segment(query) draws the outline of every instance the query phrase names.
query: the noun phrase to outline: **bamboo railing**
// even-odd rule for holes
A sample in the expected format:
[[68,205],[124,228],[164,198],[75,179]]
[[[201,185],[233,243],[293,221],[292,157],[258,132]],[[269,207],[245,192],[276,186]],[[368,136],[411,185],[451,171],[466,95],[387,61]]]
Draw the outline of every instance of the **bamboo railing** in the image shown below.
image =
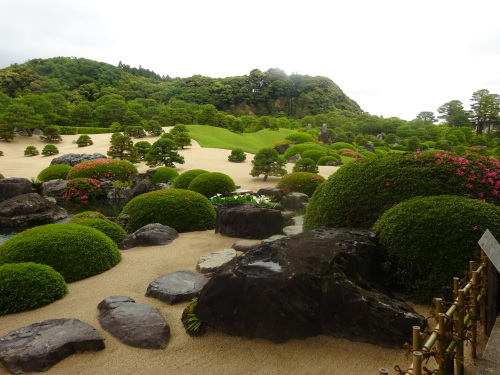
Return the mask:
[[[469,265],[469,273],[466,279],[461,282],[456,276],[453,280],[453,299],[448,309],[444,312],[446,303],[440,298],[435,298],[434,310],[433,314],[437,323],[424,342],[421,327],[414,326],[410,351],[412,355],[412,365],[404,371],[398,366],[393,367],[397,375],[420,375],[425,374],[448,375],[452,374],[464,375],[464,345],[467,340],[471,345],[470,354],[472,358],[476,358],[477,332],[478,323],[481,323],[487,335],[490,331],[492,326],[491,317],[497,314],[488,314],[488,306],[495,298],[491,295],[496,293],[496,270],[488,259],[482,250],[480,262],[476,270],[476,263],[471,261]],[[428,367],[430,358],[434,358],[436,368],[430,369]],[[388,369],[380,368],[378,374],[383,375],[389,374]],[[491,279],[495,280],[493,285]]]

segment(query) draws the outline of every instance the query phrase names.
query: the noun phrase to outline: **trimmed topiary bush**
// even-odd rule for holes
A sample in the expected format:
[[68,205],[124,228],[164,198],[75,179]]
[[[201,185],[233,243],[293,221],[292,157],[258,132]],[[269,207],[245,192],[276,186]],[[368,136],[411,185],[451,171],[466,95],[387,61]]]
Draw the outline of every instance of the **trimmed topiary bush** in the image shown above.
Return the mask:
[[37,308],[43,306],[63,297],[67,292],[67,285],[62,275],[54,270],[52,267],[46,265],[29,262],[30,263],[20,263],[4,264],[0,266],[0,316],[8,314]]
[[308,150],[304,151],[301,155],[303,159],[306,158],[312,159],[316,164],[319,160],[321,158],[325,156],[327,156],[326,148],[323,152],[323,150]]
[[286,140],[293,142],[301,143],[310,142],[315,142],[315,141],[314,137],[310,134],[303,132],[294,132],[296,133],[291,133],[285,137],[285,141]]
[[302,158],[296,162],[293,168],[292,167],[292,172],[303,172],[318,173],[319,171],[316,163],[313,159],[307,158]]
[[75,218],[73,217],[71,221],[72,222],[79,225],[82,225],[96,229],[103,233],[111,239],[117,244],[119,244],[123,238],[127,235],[126,231],[118,224],[107,219],[97,218]]
[[242,149],[238,148],[232,150],[230,155],[228,156],[228,160],[231,162],[242,162],[246,160],[246,155]]
[[27,146],[24,152],[24,156],[29,156],[27,157],[39,155],[39,152],[35,146]]
[[131,163],[125,160],[111,159],[93,159],[77,164],[68,174],[68,179],[79,178],[108,179],[123,181],[127,181],[131,175],[138,172],[137,168]]
[[56,179],[67,179],[67,176],[70,170],[71,171],[73,167],[65,164],[56,164],[48,167],[42,170],[37,177],[38,181],[45,182]]
[[303,143],[305,144],[298,144],[290,146],[285,152],[283,156],[285,160],[287,160],[291,157],[298,154],[302,155],[303,152],[307,150],[315,150],[324,151],[326,155],[327,149],[321,145],[315,144]]
[[153,223],[158,223],[169,226],[175,229],[179,232],[186,232],[213,229],[215,226],[215,211],[209,200],[204,196],[196,192],[182,189],[164,189],[143,194],[136,197],[127,203],[119,215],[127,214],[131,215],[126,228],[128,232],[133,232],[145,225]]
[[94,197],[100,196],[104,194],[100,184],[97,180],[90,178],[73,178],[68,181],[65,188],[65,192],[62,197],[68,200],[76,199],[83,200],[84,201]]
[[174,168],[168,167],[158,167],[160,168],[156,168],[156,170],[153,176],[151,181],[153,184],[162,183],[168,183],[178,176],[179,176],[179,174]]
[[359,159],[341,167],[337,172],[331,175],[325,185],[320,186],[312,197],[305,215],[304,229],[309,230],[323,226],[336,227],[355,227],[370,228],[385,210],[402,201],[417,196],[446,195],[456,195],[482,199],[495,204],[500,205],[500,198],[498,194],[500,187],[500,164],[497,160],[473,155],[458,157],[452,154],[442,154],[426,155],[419,153],[412,154],[390,153],[385,155]]
[[24,231],[7,240],[1,248],[0,259],[0,265],[8,263],[21,263],[32,262],[49,265],[63,276],[66,282],[72,282],[102,273],[116,265],[121,259],[121,254],[116,245],[111,239],[96,229],[71,223],[65,224],[48,224],[32,228]]
[[295,172],[286,175],[282,177],[276,186],[276,188],[281,189],[285,195],[291,192],[298,192],[306,194],[310,197],[312,196],[317,187],[326,181],[324,177],[313,173],[305,172]]
[[193,179],[189,185],[188,189],[199,193],[203,195],[208,198],[210,198],[218,194],[226,195],[227,194],[234,191],[236,188],[235,182],[233,181],[231,177],[223,173],[217,172],[208,172],[200,175]]
[[430,304],[433,297],[439,297],[443,286],[451,286],[453,277],[463,277],[469,267],[468,263],[480,249],[478,241],[487,228],[499,239],[500,233],[500,207],[488,203],[457,196],[441,195],[428,197],[416,197],[400,203],[386,211],[373,226],[373,230],[378,240],[387,250],[386,274],[394,276],[394,281],[413,299],[418,302]]
[[200,175],[204,173],[208,173],[210,172],[205,170],[199,169],[192,169],[194,170],[189,170],[180,174],[175,180],[174,183],[174,188],[179,189],[188,189],[189,185],[193,179]]
[[363,155],[357,152],[355,152],[350,149],[339,149],[337,151],[339,155],[354,158],[361,158]]
[[78,139],[76,141],[76,145],[77,143],[78,147],[85,147],[91,145],[93,145],[93,142],[90,136],[83,134],[85,135],[80,135]]
[[54,145],[50,144],[49,145],[45,145],[43,149],[42,150],[41,154],[45,156],[50,156],[58,154],[59,152],[58,148]]
[[72,221],[74,221],[80,219],[107,219],[107,217],[101,213],[96,211],[84,211],[74,215],[71,220]]
[[336,163],[336,165],[339,165],[341,160],[339,155],[337,159],[335,156],[323,156],[318,160],[317,165],[322,166],[328,165],[326,164],[330,162]]
[[344,142],[335,142],[328,147],[333,150],[349,149],[355,152],[357,151],[356,145],[355,147],[354,145]]

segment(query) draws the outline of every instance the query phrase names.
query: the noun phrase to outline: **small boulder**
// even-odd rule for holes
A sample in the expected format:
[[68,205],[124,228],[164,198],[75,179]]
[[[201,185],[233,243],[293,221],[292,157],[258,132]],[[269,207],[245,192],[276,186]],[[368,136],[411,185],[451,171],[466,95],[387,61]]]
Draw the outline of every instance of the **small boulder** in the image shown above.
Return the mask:
[[150,192],[155,190],[155,188],[151,181],[148,179],[143,179],[138,182],[131,190],[131,194],[130,199],[131,199],[139,195]]
[[67,184],[67,180],[61,179],[55,179],[53,180],[47,181],[42,184],[41,188],[41,192],[42,196],[53,197],[62,197],[65,192],[65,189]]
[[107,195],[107,199],[115,200],[119,200],[123,199],[126,200],[130,200],[132,193],[131,189],[128,187],[120,186],[112,188]]
[[140,228],[132,234],[125,237],[119,244],[119,248],[123,250],[129,249],[134,247],[147,246],[158,246],[170,244],[175,239],[179,236],[177,231],[173,228],[159,223],[155,223],[151,224],[148,224]]
[[294,192],[287,194],[282,198],[281,203],[286,210],[290,210],[296,212],[304,212],[306,209],[309,202],[309,198],[306,194],[298,192]]
[[211,274],[219,269],[223,265],[233,259],[237,256],[235,249],[227,249],[218,252],[214,252],[203,256],[198,260],[196,268],[199,273],[206,274]]
[[96,159],[105,159],[108,157],[100,153],[88,154],[82,154],[68,153],[70,154],[65,154],[55,158],[53,158],[50,165],[60,164],[64,164],[74,166],[84,161]]
[[238,240],[231,246],[234,250],[242,252],[245,252],[250,250],[254,248],[262,242],[259,240]]
[[280,202],[283,196],[283,193],[281,189],[268,187],[266,188],[261,188],[257,191],[257,195],[261,196],[265,196],[269,197],[273,201]]
[[11,177],[7,178],[0,179],[0,202],[4,201],[11,198],[21,195],[31,193],[33,192],[32,184],[30,180],[26,178]]
[[65,218],[68,216],[67,211],[52,202],[43,198],[35,192],[14,197],[0,203],[0,225],[9,226],[24,226],[39,225],[52,223]]
[[146,296],[158,299],[170,305],[180,302],[190,301],[193,298],[197,296],[208,280],[206,277],[194,271],[188,270],[183,270],[163,275],[157,278],[149,284],[146,292]]

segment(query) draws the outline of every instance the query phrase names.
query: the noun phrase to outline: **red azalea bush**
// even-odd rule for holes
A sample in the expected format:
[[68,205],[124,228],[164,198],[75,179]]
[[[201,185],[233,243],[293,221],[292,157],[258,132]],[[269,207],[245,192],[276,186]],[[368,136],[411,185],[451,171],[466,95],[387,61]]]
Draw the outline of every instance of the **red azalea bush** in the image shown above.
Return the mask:
[[63,197],[68,200],[77,199],[85,201],[92,197],[103,195],[103,191],[100,184],[97,180],[90,178],[75,178],[68,181],[65,190]]
[[69,172],[67,177],[68,179],[79,178],[108,179],[116,181],[127,181],[132,174],[138,173],[137,168],[131,163],[125,160],[111,159],[93,159],[78,164]]
[[319,185],[326,181],[323,176],[313,173],[307,172],[294,172],[286,175],[281,178],[276,186],[278,189],[282,190],[285,195],[291,192],[298,192],[303,193],[311,197],[312,195]]

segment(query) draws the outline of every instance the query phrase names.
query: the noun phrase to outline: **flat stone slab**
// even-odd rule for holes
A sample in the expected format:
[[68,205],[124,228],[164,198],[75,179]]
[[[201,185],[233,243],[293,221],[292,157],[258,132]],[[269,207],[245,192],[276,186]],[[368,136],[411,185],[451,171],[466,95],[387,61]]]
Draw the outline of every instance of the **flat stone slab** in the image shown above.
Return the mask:
[[155,298],[171,305],[180,302],[188,301],[197,296],[208,280],[206,277],[194,271],[188,270],[183,270],[163,275],[157,278],[149,284],[146,292],[146,296]]
[[213,273],[219,269],[223,265],[235,258],[236,258],[237,254],[235,249],[227,249],[225,250],[211,253],[203,256],[198,260],[196,268],[201,273],[205,274],[209,274]]
[[105,348],[103,336],[92,326],[77,319],[51,319],[13,330],[0,338],[0,361],[12,374],[20,374],[26,372],[40,372],[45,371],[73,353],[80,353],[87,350],[101,350]]
[[234,250],[238,251],[245,252],[254,248],[260,244],[262,242],[259,240],[238,240],[231,246]]
[[134,347],[152,349],[166,349],[170,336],[170,328],[168,324],[157,308],[146,304],[135,303],[135,300],[127,296],[112,296],[105,299],[99,303],[98,308],[100,310],[98,319],[101,326],[121,342]]

